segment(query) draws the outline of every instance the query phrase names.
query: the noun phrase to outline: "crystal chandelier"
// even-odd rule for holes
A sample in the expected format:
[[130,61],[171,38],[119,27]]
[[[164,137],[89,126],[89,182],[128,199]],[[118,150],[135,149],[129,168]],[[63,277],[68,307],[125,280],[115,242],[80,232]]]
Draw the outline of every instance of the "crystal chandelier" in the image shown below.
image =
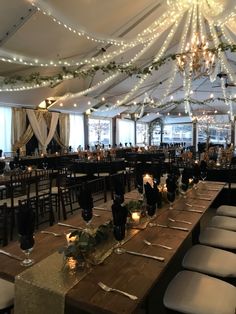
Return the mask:
[[191,42],[186,44],[185,52],[181,54],[176,57],[177,61],[177,65],[180,72],[184,72],[194,76],[201,75],[209,75],[213,73],[215,67],[215,63],[216,55],[209,50],[209,45],[204,36],[199,36],[199,33],[195,32],[193,36]]

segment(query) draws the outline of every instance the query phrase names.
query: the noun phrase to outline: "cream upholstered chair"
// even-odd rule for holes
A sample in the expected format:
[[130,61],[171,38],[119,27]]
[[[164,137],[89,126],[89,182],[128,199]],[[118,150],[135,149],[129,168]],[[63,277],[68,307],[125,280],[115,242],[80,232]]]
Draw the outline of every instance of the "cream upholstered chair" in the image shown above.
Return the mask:
[[220,208],[219,206],[216,212],[216,215],[220,215],[224,216],[235,217],[236,219],[236,206],[225,205],[221,205]]
[[165,292],[163,301],[166,308],[183,313],[194,314],[235,314],[236,302],[236,287],[233,286],[223,281],[198,272],[186,271],[181,271],[175,276],[169,284]]
[[0,278],[0,314],[10,314],[12,309],[14,305],[14,284],[10,282]]
[[214,216],[210,221],[208,225],[208,226],[212,227],[217,228],[234,231],[236,231],[236,218],[224,216]]
[[219,248],[230,250],[236,250],[236,232],[217,228],[209,227],[207,227],[200,233],[199,240],[200,243],[203,244]]
[[197,244],[190,248],[185,255],[183,259],[182,264],[183,268],[190,270],[196,271],[218,277],[227,278],[236,278],[236,254],[224,250],[203,245]]

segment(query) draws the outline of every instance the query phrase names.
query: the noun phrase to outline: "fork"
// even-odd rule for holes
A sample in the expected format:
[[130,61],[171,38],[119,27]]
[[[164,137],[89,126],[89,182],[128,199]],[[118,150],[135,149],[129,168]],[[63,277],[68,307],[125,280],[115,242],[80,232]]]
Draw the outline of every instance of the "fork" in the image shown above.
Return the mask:
[[62,235],[62,234],[57,233],[49,231],[41,231],[41,233],[46,234],[50,234],[56,236],[54,237],[58,237]]
[[121,294],[131,299],[132,300],[137,300],[138,298],[139,297],[130,294],[121,290],[115,289],[108,286],[101,282],[98,283],[98,284],[101,289],[107,292],[116,292]]
[[171,218],[168,218],[169,221],[174,222],[178,222],[187,224],[191,225],[192,223],[188,221],[184,220],[179,220]]
[[144,239],[143,242],[148,245],[151,246],[156,246],[164,248],[169,250],[173,250],[171,249],[173,248],[165,245],[154,243],[152,243]]

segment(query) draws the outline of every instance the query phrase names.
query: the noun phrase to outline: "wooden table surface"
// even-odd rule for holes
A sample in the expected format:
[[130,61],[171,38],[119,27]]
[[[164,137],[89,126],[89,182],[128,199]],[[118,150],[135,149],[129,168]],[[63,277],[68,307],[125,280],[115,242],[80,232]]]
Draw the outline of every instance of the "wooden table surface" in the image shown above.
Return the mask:
[[[171,226],[177,226],[189,228],[188,232],[166,228],[149,226],[143,230],[134,229],[135,236],[133,237],[123,245],[125,249],[158,256],[163,256],[166,260],[162,262],[142,257],[129,255],[125,253],[121,255],[117,255],[113,252],[102,264],[93,267],[92,271],[81,281],[68,292],[66,296],[65,311],[66,314],[80,313],[84,312],[97,314],[102,313],[133,313],[140,305],[156,283],[185,240],[186,240],[197,225],[205,212],[210,206],[223,187],[223,184],[218,182],[207,182],[204,184],[200,182],[198,190],[189,189],[186,199],[180,198],[175,201],[173,210],[168,210],[168,203],[158,212],[154,222]],[[55,225],[46,229],[52,231],[63,234],[59,237],[55,237],[49,234],[43,234],[36,231],[34,248],[32,255],[36,262],[41,260],[53,253],[66,244],[64,233],[69,232],[69,228]],[[21,266],[19,262],[0,253],[0,277],[14,282],[14,277],[23,271],[25,268]],[[118,289],[126,291],[137,296],[139,300],[133,301],[121,295],[114,293],[107,293],[100,289],[97,284],[99,281]],[[111,218],[111,202],[100,206],[109,210],[94,210],[101,217],[94,217],[93,220],[94,225],[99,225]],[[24,257],[17,242],[13,242],[3,248],[6,251]],[[81,226],[85,224],[80,216],[76,214],[67,219],[65,223]],[[146,245],[143,241],[145,239],[151,242],[164,244],[173,248],[173,250],[168,250],[158,247]],[[174,222],[170,222],[168,218],[191,221],[192,225]],[[190,208],[204,211],[200,213],[188,211]],[[193,207],[186,206],[186,202],[192,204]],[[193,205],[201,205],[203,208],[196,207]],[[135,195],[132,191],[129,195]]]

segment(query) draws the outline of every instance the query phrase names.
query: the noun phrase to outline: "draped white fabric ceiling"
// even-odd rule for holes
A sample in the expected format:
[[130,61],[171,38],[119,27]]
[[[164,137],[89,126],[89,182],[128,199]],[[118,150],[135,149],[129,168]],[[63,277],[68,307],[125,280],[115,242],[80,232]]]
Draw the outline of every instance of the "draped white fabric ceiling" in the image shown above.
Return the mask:
[[[130,75],[113,70],[106,73],[100,70],[74,78],[81,71],[90,71],[93,66],[105,65],[114,60],[118,64],[142,69],[150,67],[154,61],[158,62],[167,55],[183,52],[187,42],[191,40],[193,34],[196,30],[210,41],[210,48],[217,47],[220,42],[232,45],[236,43],[236,0],[137,0],[71,0],[67,1],[57,0],[1,0],[0,23],[0,104],[35,108],[41,102],[48,98],[53,99],[51,109],[62,111],[73,111],[81,113],[92,107],[92,115],[112,117],[120,113],[136,113],[136,117],[149,122],[159,116],[169,113],[175,115],[196,116],[204,111],[213,114],[228,114],[232,120],[236,112],[235,104],[236,96],[236,52],[223,51],[218,54],[215,79],[212,83],[208,76],[196,76],[190,80],[184,79],[177,69],[175,60],[167,61],[157,70],[152,70],[152,74]],[[217,74],[224,74],[222,80]],[[199,103],[204,100],[205,104]]]

